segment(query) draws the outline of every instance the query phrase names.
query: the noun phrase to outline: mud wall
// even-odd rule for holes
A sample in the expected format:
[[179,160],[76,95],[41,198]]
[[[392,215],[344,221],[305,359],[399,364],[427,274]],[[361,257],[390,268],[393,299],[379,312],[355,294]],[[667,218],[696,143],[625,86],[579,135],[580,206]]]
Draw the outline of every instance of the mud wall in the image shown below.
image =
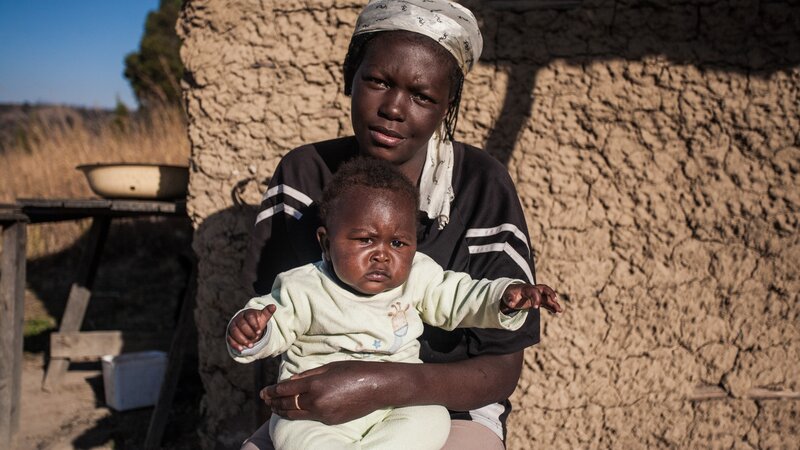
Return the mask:
[[[508,165],[525,207],[538,263],[538,278],[561,291],[568,312],[560,318],[544,317],[543,344],[526,351],[526,366],[514,397],[516,408],[510,420],[509,448],[633,448],[656,447],[792,448],[799,441],[800,341],[800,233],[800,5],[795,1],[716,0],[674,1],[587,0],[574,9],[532,9],[536,1],[484,2],[462,1],[478,15],[487,44],[480,64],[467,79],[457,135],[461,140],[483,147]],[[255,205],[281,155],[299,144],[350,133],[348,99],[341,94],[341,64],[356,14],[365,1],[329,0],[188,0],[177,28],[185,41],[181,54],[188,71],[184,85],[189,114],[193,164],[189,208],[197,230],[194,244],[200,263],[197,321],[200,334],[201,373],[206,387],[203,433],[207,448],[234,448],[253,429],[254,370],[230,362],[222,343],[226,321],[248,298],[238,276]]]

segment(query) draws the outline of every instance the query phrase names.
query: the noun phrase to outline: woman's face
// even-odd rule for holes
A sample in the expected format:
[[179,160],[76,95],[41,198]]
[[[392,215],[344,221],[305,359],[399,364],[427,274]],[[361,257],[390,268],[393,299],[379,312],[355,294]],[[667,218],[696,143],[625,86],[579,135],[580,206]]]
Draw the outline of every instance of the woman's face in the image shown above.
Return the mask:
[[413,173],[418,177],[424,161],[428,141],[445,117],[449,104],[451,63],[441,59],[441,53],[434,48],[437,44],[431,40],[422,43],[389,35],[379,35],[369,43],[364,57],[353,79],[351,120],[361,153],[388,161],[396,165],[406,174]]

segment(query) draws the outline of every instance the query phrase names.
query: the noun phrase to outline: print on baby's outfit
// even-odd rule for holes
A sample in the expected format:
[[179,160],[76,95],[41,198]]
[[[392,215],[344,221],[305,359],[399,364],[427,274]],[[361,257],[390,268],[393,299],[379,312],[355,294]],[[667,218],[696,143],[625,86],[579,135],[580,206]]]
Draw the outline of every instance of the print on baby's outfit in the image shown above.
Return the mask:
[[[367,345],[360,343],[356,345],[355,352],[350,352],[340,346],[331,347],[340,351],[348,353],[354,358],[363,359],[371,359],[376,357],[376,354],[393,354],[401,348],[404,342],[404,336],[408,335],[409,326],[406,311],[410,308],[409,304],[403,304],[399,301],[395,301],[389,305],[389,309],[387,316],[391,318],[391,324],[394,337],[392,345],[387,349],[383,349],[385,342],[379,339],[375,339]],[[329,345],[333,346],[333,340],[325,340]]]
[[408,333],[408,322],[406,316],[406,312],[409,308],[409,304],[403,305],[398,301],[391,304],[388,316],[391,317],[393,331],[395,337],[394,342],[387,352],[391,355],[400,348],[403,342],[403,337]]

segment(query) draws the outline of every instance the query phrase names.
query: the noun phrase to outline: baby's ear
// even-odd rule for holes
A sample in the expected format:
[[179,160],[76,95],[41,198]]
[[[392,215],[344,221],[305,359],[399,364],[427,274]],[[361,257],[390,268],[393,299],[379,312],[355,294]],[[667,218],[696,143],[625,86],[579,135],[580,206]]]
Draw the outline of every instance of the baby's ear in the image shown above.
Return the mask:
[[323,255],[323,259],[330,262],[329,249],[330,244],[328,237],[327,230],[324,226],[320,226],[317,230],[317,239],[320,245]]

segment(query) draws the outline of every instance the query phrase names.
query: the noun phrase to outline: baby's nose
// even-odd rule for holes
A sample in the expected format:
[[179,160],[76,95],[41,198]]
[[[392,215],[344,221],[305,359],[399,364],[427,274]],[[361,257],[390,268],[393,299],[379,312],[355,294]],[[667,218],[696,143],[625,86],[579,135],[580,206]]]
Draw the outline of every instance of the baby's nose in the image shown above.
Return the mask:
[[380,248],[374,251],[371,256],[371,260],[378,262],[384,262],[388,260],[388,252],[384,250],[386,249]]

